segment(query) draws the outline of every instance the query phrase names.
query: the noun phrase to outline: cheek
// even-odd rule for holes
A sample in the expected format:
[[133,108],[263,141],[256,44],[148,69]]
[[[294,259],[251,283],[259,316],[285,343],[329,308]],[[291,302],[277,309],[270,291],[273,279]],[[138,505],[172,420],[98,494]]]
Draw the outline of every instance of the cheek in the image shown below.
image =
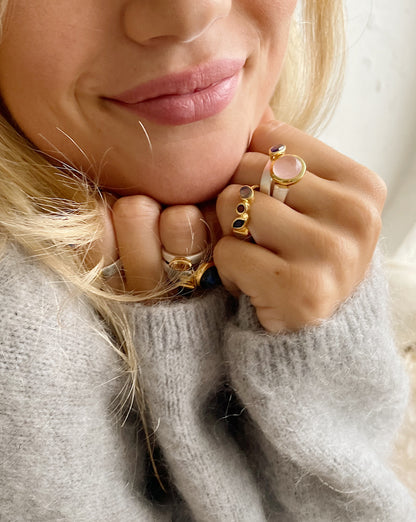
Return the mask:
[[258,72],[257,96],[263,97],[268,102],[274,91],[282,70],[287,48],[292,18],[294,10],[296,6],[296,1],[263,1],[256,1],[251,7],[251,16],[259,39],[258,62],[257,66]]
[[90,37],[94,27],[91,22],[87,31],[89,21],[81,18],[80,0],[72,2],[45,2],[45,0],[15,0],[5,22],[5,31],[0,47],[0,89],[1,95],[11,115],[25,134],[38,145],[38,136],[46,132],[51,125],[53,129],[59,124],[59,114],[70,116],[74,113],[75,88],[81,73],[89,68],[96,58],[96,41]]
[[270,36],[272,35],[277,36],[289,26],[297,4],[297,0],[243,0],[245,5],[246,12],[251,21],[256,24],[261,34]]

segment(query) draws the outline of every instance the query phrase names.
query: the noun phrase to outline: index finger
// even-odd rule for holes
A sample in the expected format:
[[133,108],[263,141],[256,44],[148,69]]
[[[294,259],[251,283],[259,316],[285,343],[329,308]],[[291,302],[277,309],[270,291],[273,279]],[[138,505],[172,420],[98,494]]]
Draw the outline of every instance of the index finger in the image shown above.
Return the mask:
[[267,154],[270,147],[278,144],[282,144],[286,145],[286,153],[301,156],[306,163],[308,170],[318,176],[328,180],[341,181],[346,182],[346,176],[350,177],[351,181],[356,178],[360,177],[373,175],[370,171],[358,163],[327,145],[318,139],[311,136],[294,127],[278,121],[273,120],[259,126],[253,134],[249,149],[249,151]]

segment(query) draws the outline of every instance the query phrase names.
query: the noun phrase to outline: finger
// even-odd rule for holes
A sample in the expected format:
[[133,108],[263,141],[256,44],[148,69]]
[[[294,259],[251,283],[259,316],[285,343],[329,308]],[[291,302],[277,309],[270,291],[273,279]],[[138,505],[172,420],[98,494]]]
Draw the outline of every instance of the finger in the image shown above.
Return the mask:
[[308,170],[319,174],[327,179],[338,179],[342,178],[346,171],[350,170],[353,161],[317,139],[291,126],[281,122],[273,120],[259,126],[253,134],[249,150],[255,152],[260,152],[268,155],[269,148],[274,145],[281,143],[286,145],[286,153],[300,155],[306,163]]
[[125,273],[126,289],[130,291],[142,292],[151,290],[158,286],[164,278],[164,273],[162,267],[161,249],[160,245],[159,232],[160,204],[146,196],[136,195],[119,198],[113,207],[113,221],[117,239],[119,253]]
[[[307,171],[300,182],[290,187],[285,200],[285,204],[295,210],[311,217],[318,217],[329,224],[334,223],[338,225],[339,221],[345,222],[345,213],[340,212],[340,210],[345,211],[346,208],[351,211],[356,205],[356,193],[348,187],[343,186],[339,183],[321,178]],[[241,185],[245,184],[250,185],[260,184],[261,176],[269,157],[261,153],[247,153],[242,160],[239,167],[232,179],[232,183]]]
[[260,184],[261,176],[266,164],[269,159],[268,155],[258,152],[249,152],[244,154],[236,171],[230,181],[231,184],[238,184],[242,185],[246,184],[251,185]]
[[87,262],[89,267],[93,267],[101,263],[105,266],[110,264],[117,260],[118,256],[118,251],[112,219],[112,212],[111,207],[117,199],[104,192],[101,206],[102,210],[103,228],[103,232],[101,237],[93,243],[87,254]]
[[224,285],[238,288],[250,298],[251,303],[256,309],[256,313],[259,321],[265,329],[271,332],[278,332],[284,330],[296,330],[310,324],[317,324],[332,314],[341,300],[345,299],[349,292],[342,288],[337,279],[330,270],[323,275],[321,264],[315,264],[289,263],[260,246],[227,236],[219,241],[214,251],[214,259]]
[[162,212],[160,222],[160,236],[162,244],[165,250],[171,254],[181,256],[186,256],[198,253],[207,249],[208,243],[208,228],[202,213],[196,206],[190,205],[176,205],[167,208]]
[[[317,260],[324,259],[329,255],[327,251],[333,236],[336,236],[336,228],[332,233],[315,220],[296,211],[279,201],[260,192],[256,192],[255,197],[250,206],[248,228],[255,242],[265,248],[287,260],[294,260],[299,258],[299,250],[306,253],[310,260]],[[218,216],[224,235],[232,235],[232,222],[237,216],[235,209],[240,200],[239,195],[239,186],[233,185],[226,188],[218,198],[217,207]]]
[[[228,236],[219,241],[214,250],[214,260],[223,284],[228,291],[235,294],[237,289],[249,297],[257,312],[258,317],[262,325],[269,331],[278,331],[292,326],[286,315],[285,296],[287,296],[285,290],[287,286],[287,263],[274,254],[259,246]],[[270,316],[267,310],[270,306]]]
[[87,262],[90,267],[96,266],[100,261],[105,266],[110,264],[117,260],[118,256],[118,251],[112,219],[112,209],[104,203],[102,208],[103,230],[103,234],[99,240],[95,241],[88,253]]
[[[307,171],[305,175],[300,182],[290,187],[285,200],[285,204],[298,212],[315,219],[321,224],[331,228],[336,232],[342,231],[356,238],[369,239],[371,246],[378,237],[381,224],[381,212],[383,205],[383,197],[378,201],[372,198],[371,193],[367,194],[357,188],[338,182],[324,179]],[[245,155],[232,181],[242,184],[259,184],[259,173],[265,167],[260,162],[266,156],[260,153],[250,153]],[[375,235],[371,238],[371,234]]]
[[222,280],[231,282],[237,287],[246,295],[254,299],[261,297],[263,302],[267,302],[270,296],[270,302],[276,302],[276,290],[271,288],[272,278],[273,273],[280,280],[286,273],[287,263],[279,257],[260,246],[228,236],[220,240],[214,250],[214,259]]
[[207,227],[208,243],[213,247],[222,236],[222,230],[217,218],[216,209],[216,201],[210,201],[199,204],[198,207],[203,215],[203,220]]
[[293,127],[278,121],[270,121],[257,128],[253,135],[249,150],[266,154],[271,146],[280,143],[285,144],[287,148],[287,153],[299,155],[303,158],[309,171],[323,178],[340,182],[344,185],[350,186],[367,194],[381,206],[385,203],[386,189],[384,182],[374,173],[353,160],[342,154],[315,138]]

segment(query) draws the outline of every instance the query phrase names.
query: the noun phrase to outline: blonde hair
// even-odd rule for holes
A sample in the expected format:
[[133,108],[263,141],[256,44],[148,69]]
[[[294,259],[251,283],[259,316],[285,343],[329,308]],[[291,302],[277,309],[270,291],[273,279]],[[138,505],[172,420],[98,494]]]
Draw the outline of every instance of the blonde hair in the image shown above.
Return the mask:
[[285,64],[271,103],[277,118],[298,128],[312,133],[323,127],[330,118],[336,106],[341,90],[343,78],[345,59],[345,37],[343,0],[303,0],[301,7],[292,24]]
[[[0,248],[9,240],[19,243],[32,255],[39,258],[79,292],[88,298],[93,307],[101,314],[116,337],[114,345],[124,362],[130,378],[127,395],[134,398],[143,415],[144,401],[140,391],[138,371],[140,367],[129,326],[120,301],[131,300],[132,296],[121,296],[104,287],[100,274],[101,264],[89,269],[84,261],[92,243],[103,235],[101,195],[99,188],[93,186],[81,173],[54,167],[21,136],[4,116],[0,116]],[[343,56],[343,12],[341,0],[305,0],[302,5],[303,14],[293,25],[288,54],[279,84],[272,102],[277,117],[302,129],[314,129],[331,111],[339,91],[339,81],[341,77]],[[0,0],[0,15],[4,14],[8,0]],[[150,296],[134,296],[135,301],[139,301]]]

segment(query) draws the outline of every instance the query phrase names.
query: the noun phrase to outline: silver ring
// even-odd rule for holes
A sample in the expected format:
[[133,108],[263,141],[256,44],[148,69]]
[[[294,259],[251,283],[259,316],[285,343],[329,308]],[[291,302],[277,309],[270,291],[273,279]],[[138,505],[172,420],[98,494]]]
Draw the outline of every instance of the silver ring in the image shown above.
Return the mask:
[[289,191],[289,187],[284,187],[280,186],[273,182],[273,180],[270,175],[270,170],[272,165],[270,160],[268,160],[262,174],[260,182],[260,191],[282,202],[284,202]]
[[108,279],[114,276],[115,275],[120,275],[122,272],[122,265],[121,260],[119,257],[118,259],[109,265],[103,267],[101,271],[101,275],[104,279]]
[[164,249],[162,249],[162,257],[167,264],[171,263],[179,258],[188,262],[193,266],[199,264],[206,256],[206,251],[204,250],[192,255],[184,255],[172,254],[168,252]]

